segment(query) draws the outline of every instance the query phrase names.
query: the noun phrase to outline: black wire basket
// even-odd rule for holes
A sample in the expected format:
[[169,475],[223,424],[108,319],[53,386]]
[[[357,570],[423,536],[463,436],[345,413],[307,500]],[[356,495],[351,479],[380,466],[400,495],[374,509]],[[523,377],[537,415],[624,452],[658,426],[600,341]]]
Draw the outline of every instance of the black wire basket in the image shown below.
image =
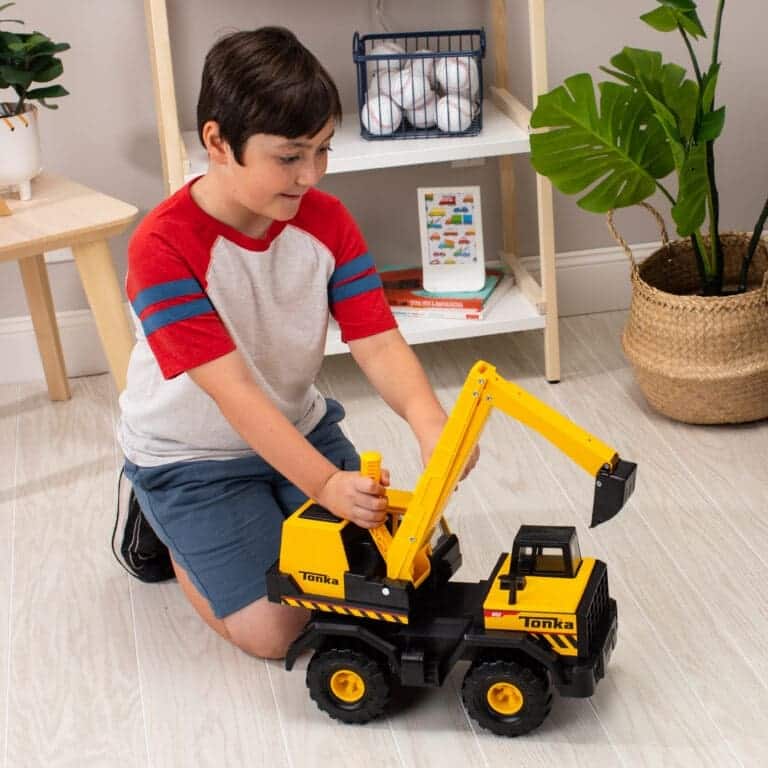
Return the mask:
[[355,31],[353,38],[353,58],[356,65],[358,105],[362,138],[369,140],[448,137],[476,135],[482,128],[483,79],[482,64],[486,45],[484,29],[371,34],[361,35]]

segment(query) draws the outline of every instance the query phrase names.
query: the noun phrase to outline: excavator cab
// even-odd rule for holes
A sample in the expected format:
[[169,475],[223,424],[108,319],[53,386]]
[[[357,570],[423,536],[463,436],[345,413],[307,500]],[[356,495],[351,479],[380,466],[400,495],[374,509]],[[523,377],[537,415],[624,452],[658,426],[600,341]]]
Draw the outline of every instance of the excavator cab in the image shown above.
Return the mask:
[[572,578],[577,573],[582,561],[576,530],[571,526],[544,526],[522,525],[514,541],[511,562],[511,572],[517,576],[538,575],[566,578]]

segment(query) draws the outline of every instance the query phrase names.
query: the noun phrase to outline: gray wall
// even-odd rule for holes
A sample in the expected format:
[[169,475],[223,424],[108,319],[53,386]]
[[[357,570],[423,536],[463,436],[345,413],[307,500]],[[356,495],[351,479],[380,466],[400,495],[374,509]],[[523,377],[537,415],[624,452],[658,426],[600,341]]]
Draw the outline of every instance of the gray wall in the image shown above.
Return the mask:
[[[143,10],[141,0],[20,0],[9,12],[56,39],[71,42],[72,50],[64,54],[65,73],[60,82],[72,92],[54,113],[43,110],[41,127],[45,167],[131,202],[145,212],[162,200],[163,192]],[[204,52],[223,31],[274,22],[290,27],[324,62],[341,87],[346,109],[354,109],[354,75],[351,59],[351,33],[380,31],[375,14],[376,0],[222,0],[216,4],[203,0],[168,0],[181,126],[194,128],[194,106]],[[761,17],[762,0],[744,0],[728,3],[721,47],[722,72],[719,96],[728,106],[726,133],[718,145],[718,171],[724,228],[750,229],[768,190],[766,63]],[[321,186],[342,198],[358,219],[379,264],[418,260],[415,186],[451,183],[480,184],[484,192],[486,252],[493,255],[501,242],[496,164],[488,160],[482,168],[457,169],[444,164],[326,177]],[[676,35],[659,36],[637,19],[640,14],[656,6],[654,0],[548,0],[548,22],[550,85],[577,71],[593,71],[624,45],[662,48],[682,64],[686,62]],[[384,0],[385,15],[393,31],[489,25],[487,2],[463,0]],[[573,199],[556,196],[556,236],[558,252],[613,245],[601,219],[578,209]],[[523,101],[530,103],[526,0],[507,0],[512,88]],[[537,253],[533,174],[525,157],[516,158],[519,194],[520,250],[524,255]],[[72,263],[50,265],[56,309],[69,310],[87,306]],[[0,264],[0,318],[28,314],[15,264]],[[620,215],[621,229],[631,243],[658,239],[654,225],[636,210]],[[120,272],[124,271],[127,236],[113,241],[113,253]],[[702,0],[699,4],[704,26],[710,26],[716,0]],[[486,79],[493,76],[493,55],[489,49],[485,64]]]

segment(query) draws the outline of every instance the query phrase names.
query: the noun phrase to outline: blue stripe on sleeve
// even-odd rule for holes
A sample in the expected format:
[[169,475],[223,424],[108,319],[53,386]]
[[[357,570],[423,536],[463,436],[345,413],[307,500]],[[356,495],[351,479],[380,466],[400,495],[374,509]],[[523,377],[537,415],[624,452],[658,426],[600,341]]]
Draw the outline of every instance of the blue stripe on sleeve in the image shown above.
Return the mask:
[[194,301],[178,304],[156,312],[142,320],[142,324],[146,337],[161,328],[176,322],[214,311],[213,304],[206,298],[202,298]]
[[192,278],[169,281],[158,284],[145,289],[139,292],[133,300],[132,304],[135,314],[139,315],[150,306],[158,302],[191,294],[203,293],[203,290],[198,281]]
[[374,268],[374,263],[372,258],[369,253],[365,253],[338,267],[331,276],[330,284],[330,288],[333,289],[335,285],[342,281],[367,271]]
[[336,303],[346,299],[374,289],[380,288],[382,284],[381,277],[375,273],[350,282],[338,287],[331,289],[330,294],[331,303]]

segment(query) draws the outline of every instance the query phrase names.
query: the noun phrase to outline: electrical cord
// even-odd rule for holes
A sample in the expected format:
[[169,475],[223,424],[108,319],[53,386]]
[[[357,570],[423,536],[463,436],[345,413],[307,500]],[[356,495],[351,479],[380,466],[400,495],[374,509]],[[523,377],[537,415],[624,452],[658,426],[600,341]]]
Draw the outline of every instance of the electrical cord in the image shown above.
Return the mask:
[[384,0],[377,0],[375,10],[378,21],[383,30],[388,33],[391,33],[391,30],[386,21],[384,17],[383,4],[384,6]]

